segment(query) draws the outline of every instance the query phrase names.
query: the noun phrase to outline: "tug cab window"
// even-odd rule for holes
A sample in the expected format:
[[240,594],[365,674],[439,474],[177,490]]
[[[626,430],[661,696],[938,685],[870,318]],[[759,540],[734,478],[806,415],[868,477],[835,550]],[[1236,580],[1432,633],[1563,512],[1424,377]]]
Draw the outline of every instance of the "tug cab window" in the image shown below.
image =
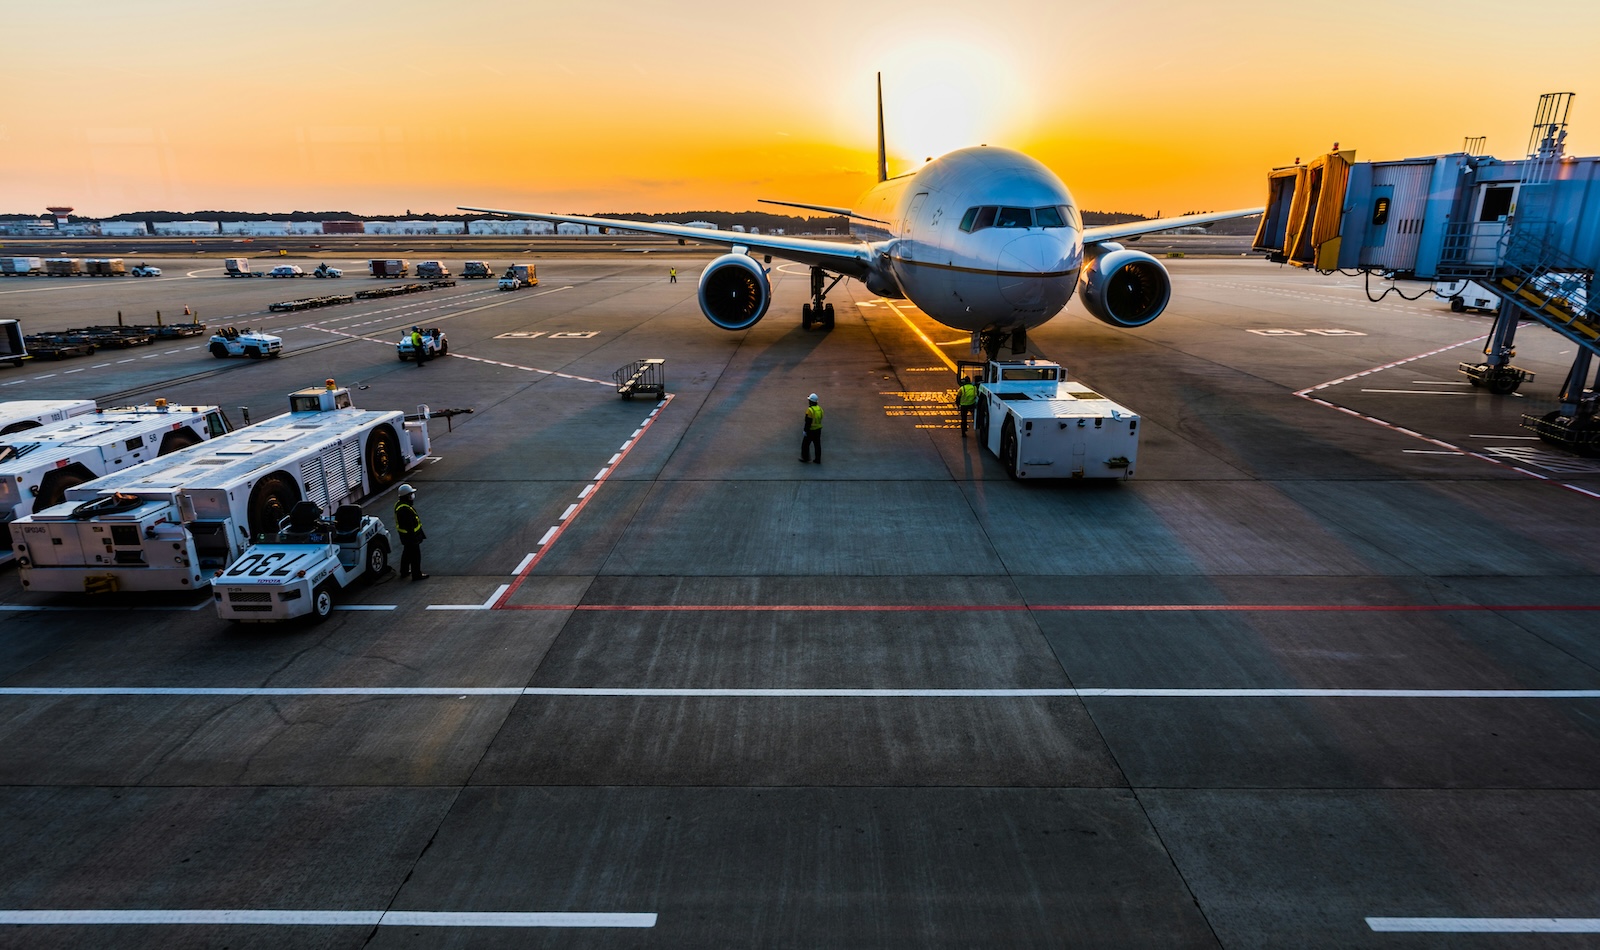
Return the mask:
[[1032,367],[1025,368],[1002,368],[1000,378],[1004,381],[1054,381],[1057,377],[1057,370],[1053,367],[1042,368]]

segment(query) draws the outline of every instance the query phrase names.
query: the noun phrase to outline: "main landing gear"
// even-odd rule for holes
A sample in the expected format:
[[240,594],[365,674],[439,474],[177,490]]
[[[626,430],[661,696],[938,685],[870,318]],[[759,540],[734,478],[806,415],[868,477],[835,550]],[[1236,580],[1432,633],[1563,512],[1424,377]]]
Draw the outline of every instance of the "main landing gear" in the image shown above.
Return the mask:
[[823,287],[827,274],[819,267],[811,267],[810,271],[811,291],[811,302],[802,306],[802,329],[810,330],[814,325],[830,331],[835,327],[834,308],[832,303],[825,303],[825,295],[843,278],[842,274],[835,276],[832,282]]
[[1027,351],[1026,327],[1018,327],[1010,330],[993,328],[974,332],[974,352],[980,349],[984,352],[988,360],[994,360],[998,358],[1001,348],[1009,341],[1009,347],[1013,355],[1024,355]]

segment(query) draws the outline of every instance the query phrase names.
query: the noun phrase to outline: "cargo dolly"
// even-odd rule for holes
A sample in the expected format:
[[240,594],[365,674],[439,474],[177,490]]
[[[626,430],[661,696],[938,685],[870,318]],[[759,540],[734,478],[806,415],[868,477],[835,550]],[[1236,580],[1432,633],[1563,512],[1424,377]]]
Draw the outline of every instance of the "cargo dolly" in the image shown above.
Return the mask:
[[633,362],[617,370],[613,375],[618,388],[617,391],[623,400],[630,400],[636,395],[653,395],[659,397],[665,396],[665,375],[664,368],[665,360],[661,358],[649,358]]

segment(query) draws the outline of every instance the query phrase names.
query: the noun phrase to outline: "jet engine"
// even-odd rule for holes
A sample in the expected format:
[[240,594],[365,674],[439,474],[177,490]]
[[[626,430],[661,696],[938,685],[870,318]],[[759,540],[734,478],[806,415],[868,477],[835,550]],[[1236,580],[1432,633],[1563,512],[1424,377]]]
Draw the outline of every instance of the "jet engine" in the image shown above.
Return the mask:
[[730,253],[714,259],[704,270],[698,283],[698,299],[703,312],[712,323],[725,330],[738,331],[750,328],[762,319],[771,304],[771,287],[763,266],[746,254]]
[[1087,247],[1077,289],[1087,310],[1097,318],[1110,325],[1126,328],[1140,327],[1153,321],[1163,312],[1171,297],[1171,280],[1165,268],[1158,260],[1146,253],[1127,249],[1116,243],[1107,242]]

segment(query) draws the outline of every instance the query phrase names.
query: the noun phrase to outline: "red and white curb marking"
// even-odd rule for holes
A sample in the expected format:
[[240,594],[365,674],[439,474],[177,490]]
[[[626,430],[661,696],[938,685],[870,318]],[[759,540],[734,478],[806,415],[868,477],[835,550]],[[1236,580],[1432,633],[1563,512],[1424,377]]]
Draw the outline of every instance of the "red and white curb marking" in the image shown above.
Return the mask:
[[1470,339],[1329,381],[1295,392],[1294,395],[1320,405],[1447,450],[1451,453],[1475,458],[1496,466],[1536,479],[1552,483],[1570,491],[1600,500],[1600,494],[1572,484],[1556,481],[1548,476],[1506,463],[1490,456],[1421,434],[1399,425],[1334,403],[1312,394],[1332,387],[1446,352],[1478,341],[1483,338],[1481,334]]

